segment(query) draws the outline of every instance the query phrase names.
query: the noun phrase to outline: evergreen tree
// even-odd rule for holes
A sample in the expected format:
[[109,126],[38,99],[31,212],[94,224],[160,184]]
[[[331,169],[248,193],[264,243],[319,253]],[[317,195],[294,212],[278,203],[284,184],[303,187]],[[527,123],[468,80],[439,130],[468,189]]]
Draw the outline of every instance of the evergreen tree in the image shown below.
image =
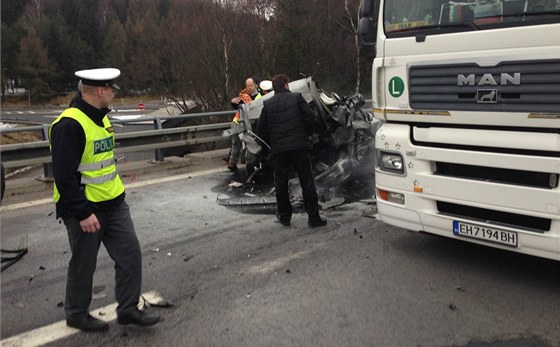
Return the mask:
[[126,58],[127,38],[124,28],[120,21],[115,17],[111,17],[108,22],[103,43],[102,50],[103,55],[101,60],[103,66],[109,67],[113,67],[121,69],[127,66]]
[[10,26],[18,21],[25,7],[26,7],[30,0],[19,0],[17,1],[11,0],[0,1],[1,17],[1,23]]
[[80,41],[87,43],[89,53],[86,64],[89,67],[95,66],[98,62],[101,56],[100,48],[103,40],[103,33],[100,21],[102,17],[99,10],[100,1],[84,0],[61,0],[61,3],[59,12],[62,16],[64,22],[68,29],[72,32],[72,36],[71,40],[78,44],[80,49],[84,48],[80,43]]
[[5,95],[5,88],[7,87],[8,81],[10,81],[10,85],[17,84],[19,80],[18,71],[18,60],[20,41],[26,34],[26,30],[21,22],[16,22],[10,25],[2,23],[1,28],[1,41],[2,45],[1,54],[1,73],[2,95]]
[[20,63],[19,68],[19,73],[23,86],[28,89],[32,101],[39,102],[47,100],[55,95],[54,90],[50,89],[49,82],[52,78],[52,71],[57,69],[49,60],[47,51],[37,34],[36,29],[32,26],[28,28],[27,35],[21,41],[20,46],[19,59]]
[[161,57],[162,51],[167,48],[162,46],[161,32],[163,27],[165,27],[165,22],[160,22],[157,1],[149,1],[131,0],[129,3],[127,22],[125,26],[125,30],[127,34],[127,60],[128,64],[122,69],[129,82],[129,87],[139,91],[144,90],[158,91],[161,87]]
[[[238,93],[248,75],[269,78],[278,73],[285,73],[293,79],[313,74],[326,91],[335,90],[341,93],[353,93],[360,83],[369,89],[369,71],[374,51],[372,47],[359,47],[356,40],[356,19],[359,0],[323,0],[319,1],[279,0],[40,0],[2,1],[2,55],[1,76],[3,86],[8,81],[25,81],[26,85],[43,85],[39,90],[61,93],[75,87],[74,71],[82,69],[113,66],[123,71],[119,84],[123,87],[122,94],[131,90],[158,93],[184,100],[194,100],[205,110],[229,108],[229,99]],[[26,27],[34,27],[35,33],[28,33]],[[39,76],[47,78],[39,84]]]

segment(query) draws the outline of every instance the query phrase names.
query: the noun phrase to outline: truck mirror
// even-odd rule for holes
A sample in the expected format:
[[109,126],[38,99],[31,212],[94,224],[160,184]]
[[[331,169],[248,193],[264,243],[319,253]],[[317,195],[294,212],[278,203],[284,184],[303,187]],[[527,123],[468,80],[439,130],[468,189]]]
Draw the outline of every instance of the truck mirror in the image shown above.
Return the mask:
[[361,0],[360,9],[361,18],[362,17],[370,17],[372,12],[371,13],[372,3],[374,1],[370,0]]
[[[359,22],[358,33],[363,44],[368,45],[375,45],[375,22],[370,18],[361,18]],[[367,37],[373,37],[373,41],[369,42],[366,38]],[[373,36],[369,36],[369,34],[372,34],[373,32]]]
[[358,32],[361,37],[368,35],[372,30],[374,26],[373,20],[370,18],[361,18],[359,22],[359,25]]

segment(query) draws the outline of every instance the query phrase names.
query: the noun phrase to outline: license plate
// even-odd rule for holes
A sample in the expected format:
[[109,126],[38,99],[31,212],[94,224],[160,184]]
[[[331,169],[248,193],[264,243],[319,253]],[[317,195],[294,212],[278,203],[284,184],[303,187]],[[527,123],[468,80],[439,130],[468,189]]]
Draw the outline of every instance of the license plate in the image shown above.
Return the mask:
[[507,231],[468,223],[464,223],[459,221],[453,221],[453,231],[454,235],[459,236],[472,238],[506,245],[512,247],[518,247],[518,238],[516,232]]

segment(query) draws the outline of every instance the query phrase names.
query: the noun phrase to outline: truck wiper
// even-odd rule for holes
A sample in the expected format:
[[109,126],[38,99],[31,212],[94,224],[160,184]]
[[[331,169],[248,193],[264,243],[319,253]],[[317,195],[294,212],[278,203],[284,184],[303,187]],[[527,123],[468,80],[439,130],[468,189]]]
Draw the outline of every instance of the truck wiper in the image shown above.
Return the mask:
[[506,17],[523,16],[536,16],[555,15],[560,15],[560,10],[554,10],[552,11],[545,11],[531,12],[519,13],[507,14],[503,14],[502,17]]
[[502,17],[500,18],[521,17],[529,17],[533,16],[537,17],[539,16],[554,15],[560,15],[560,10],[556,10],[552,11],[548,11],[528,12],[517,12],[499,15],[493,15],[482,17],[478,17],[475,19],[491,18]]

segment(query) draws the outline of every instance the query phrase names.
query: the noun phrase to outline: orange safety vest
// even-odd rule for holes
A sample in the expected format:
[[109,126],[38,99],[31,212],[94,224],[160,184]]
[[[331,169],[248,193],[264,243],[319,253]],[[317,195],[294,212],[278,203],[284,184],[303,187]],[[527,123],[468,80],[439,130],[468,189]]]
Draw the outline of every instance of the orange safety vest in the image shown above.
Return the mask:
[[[253,101],[253,100],[249,94],[246,89],[244,89],[240,91],[239,96],[241,99],[243,103],[247,104]],[[239,124],[239,120],[240,116],[239,112],[236,112],[234,118],[233,117],[233,121],[235,124]],[[260,92],[258,92],[255,98],[255,100],[261,98],[262,96]]]

